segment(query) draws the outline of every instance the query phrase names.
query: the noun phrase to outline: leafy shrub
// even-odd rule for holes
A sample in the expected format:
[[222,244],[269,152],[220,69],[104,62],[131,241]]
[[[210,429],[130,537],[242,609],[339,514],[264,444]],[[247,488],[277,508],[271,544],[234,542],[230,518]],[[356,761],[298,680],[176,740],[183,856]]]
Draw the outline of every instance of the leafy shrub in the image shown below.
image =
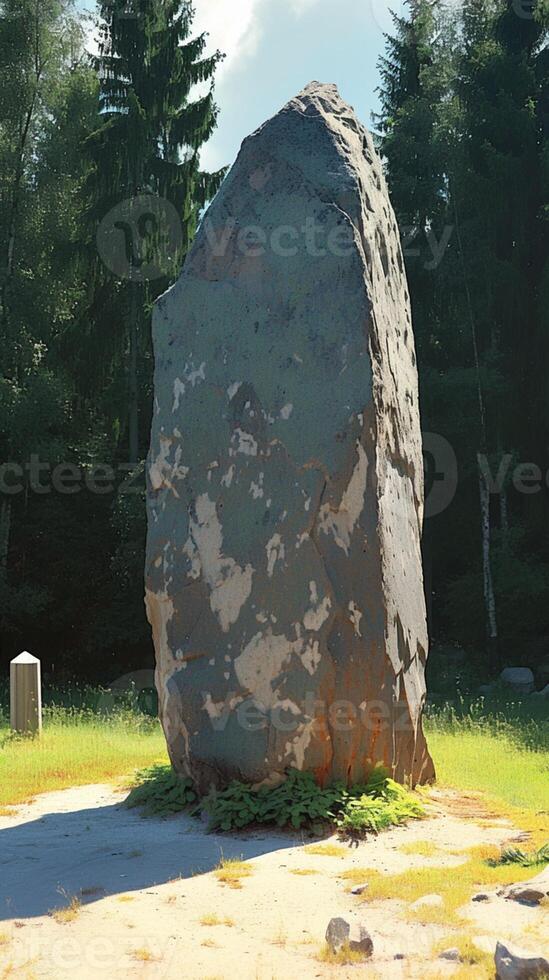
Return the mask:
[[193,815],[203,811],[209,816],[209,830],[232,831],[256,824],[266,824],[297,829],[306,826],[328,825],[337,827],[344,833],[358,835],[371,831],[376,832],[387,827],[424,815],[424,810],[413,794],[390,779],[382,766],[373,771],[367,784],[347,789],[341,782],[322,789],[316,782],[312,773],[290,769],[284,782],[275,788],[263,787],[255,790],[245,783],[234,781],[223,791],[215,792],[199,802],[190,779],[180,779],[169,766],[157,765],[136,774],[137,784],[125,802],[130,807],[142,806],[147,814],[166,815],[190,808]]
[[254,823],[274,824],[280,827],[291,826],[296,829],[314,822],[331,820],[333,811],[351,796],[342,784],[337,784],[322,790],[317,784],[312,773],[289,769],[285,782],[274,788],[264,787],[254,790],[242,782],[234,781],[224,790],[204,801],[204,808],[210,817],[210,829],[232,830],[239,829]]
[[378,780],[374,786],[369,785],[364,793],[349,800],[336,820],[336,824],[340,830],[357,836],[368,832],[378,832],[390,826],[402,824],[410,819],[423,817],[425,813],[424,807],[409,791],[389,778],[385,778],[382,782]]
[[424,814],[424,810],[411,793],[391,780],[384,769],[378,767],[373,772],[367,785],[348,790],[341,782],[322,789],[318,786],[312,773],[290,769],[284,782],[278,787],[253,790],[245,784],[234,781],[227,789],[204,801],[204,809],[210,814],[210,829],[230,830],[239,829],[254,823],[290,826],[296,829],[317,823],[330,823],[344,832],[359,833],[378,830]]
[[503,849],[499,859],[491,859],[486,862],[489,866],[494,867],[510,864],[517,864],[526,868],[549,864],[549,842],[534,852],[525,852],[518,848],[510,847]]
[[131,790],[124,803],[131,808],[142,807],[145,814],[164,816],[184,810],[191,804],[196,802],[197,797],[190,779],[179,777],[170,766],[159,764],[137,772],[135,776],[137,785]]

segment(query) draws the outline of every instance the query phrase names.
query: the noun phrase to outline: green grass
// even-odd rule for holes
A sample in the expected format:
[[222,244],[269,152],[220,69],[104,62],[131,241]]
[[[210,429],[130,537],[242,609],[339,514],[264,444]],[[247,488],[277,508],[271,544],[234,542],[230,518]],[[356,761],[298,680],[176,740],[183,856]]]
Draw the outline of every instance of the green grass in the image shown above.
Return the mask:
[[40,793],[85,784],[111,781],[130,774],[138,767],[150,765],[155,762],[167,762],[165,742],[158,722],[135,707],[124,702],[109,706],[109,711],[103,712],[88,706],[66,707],[51,703],[44,708],[43,734],[36,738],[15,737],[10,733],[5,712],[0,711],[0,807],[4,808],[24,802]]
[[549,753],[536,752],[517,746],[513,741],[496,737],[485,732],[463,732],[459,734],[439,732],[428,733],[428,743],[436,765],[438,784],[460,789],[481,791],[510,805],[535,810],[549,810]]
[[438,786],[483,793],[488,804],[501,814],[508,816],[533,835],[533,840],[540,846],[546,842],[549,834],[549,720],[547,706],[541,714],[537,705],[532,708],[527,704],[514,703],[487,706],[481,699],[464,705],[463,701],[456,707],[447,705],[429,710],[425,725],[428,742],[436,767]]

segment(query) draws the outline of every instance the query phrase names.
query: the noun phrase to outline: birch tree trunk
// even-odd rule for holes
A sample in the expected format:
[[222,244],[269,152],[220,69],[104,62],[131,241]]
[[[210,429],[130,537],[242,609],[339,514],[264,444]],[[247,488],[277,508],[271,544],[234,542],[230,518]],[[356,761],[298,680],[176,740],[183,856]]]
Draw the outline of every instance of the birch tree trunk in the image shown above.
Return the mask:
[[12,505],[10,500],[4,499],[1,504],[0,509],[0,583],[4,583],[7,579],[8,557],[12,515]]
[[483,586],[486,614],[489,661],[491,672],[498,669],[498,637],[495,598],[491,565],[490,495],[489,487],[486,479],[486,475],[482,465],[481,454],[477,453],[477,460],[478,464],[481,516],[482,554],[483,568]]

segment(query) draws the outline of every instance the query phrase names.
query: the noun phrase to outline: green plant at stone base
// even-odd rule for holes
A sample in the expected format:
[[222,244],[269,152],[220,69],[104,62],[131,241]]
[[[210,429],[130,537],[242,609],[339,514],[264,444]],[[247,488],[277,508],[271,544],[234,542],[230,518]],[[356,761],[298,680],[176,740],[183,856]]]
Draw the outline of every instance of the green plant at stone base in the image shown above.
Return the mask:
[[425,809],[414,797],[411,792],[387,777],[382,784],[376,786],[375,790],[368,785],[366,791],[356,798],[351,798],[346,804],[336,822],[339,829],[354,836],[372,832],[376,833],[391,826],[402,824],[408,820],[425,816]]
[[255,790],[240,782],[233,782],[223,791],[204,801],[204,809],[210,816],[210,829],[230,830],[239,829],[254,823],[273,824],[280,827],[289,826],[296,829],[317,824],[329,824],[337,827],[340,831],[354,835],[377,830],[415,818],[423,816],[425,811],[412,793],[391,780],[383,767],[379,766],[373,770],[367,784],[349,789],[341,782],[324,788],[319,787],[312,773],[289,769],[285,782],[274,788],[262,788]]
[[135,779],[137,783],[124,802],[129,808],[142,807],[144,814],[164,816],[182,811],[197,801],[197,796],[193,789],[191,779],[179,777],[170,766],[159,764],[136,772]]
[[492,867],[509,864],[516,864],[525,867],[534,867],[549,864],[549,842],[533,852],[525,852],[518,848],[510,847],[503,849],[499,859],[489,859],[486,863]]
[[230,830],[239,829],[254,823],[273,824],[280,827],[289,826],[298,829],[306,824],[325,821],[333,822],[333,814],[351,798],[351,794],[343,785],[337,783],[324,789],[318,786],[312,773],[290,769],[284,782],[274,788],[265,787],[254,790],[248,785],[235,780],[224,790],[213,795],[204,801],[204,808],[210,817],[210,829]]
[[[191,811],[193,815],[203,811],[210,817],[209,830],[232,831],[256,824],[266,824],[297,829],[322,825],[336,826],[342,833],[354,835],[377,831],[412,818],[422,817],[426,811],[413,794],[390,779],[383,767],[376,767],[367,784],[347,789],[342,782],[321,789],[312,773],[290,769],[284,782],[273,788],[265,787],[254,789],[242,782],[234,781],[224,790],[212,794],[196,804]],[[137,784],[126,801],[129,806],[143,806],[146,813],[167,814],[185,809],[198,800],[190,779],[178,778],[168,766],[157,765],[136,775]]]

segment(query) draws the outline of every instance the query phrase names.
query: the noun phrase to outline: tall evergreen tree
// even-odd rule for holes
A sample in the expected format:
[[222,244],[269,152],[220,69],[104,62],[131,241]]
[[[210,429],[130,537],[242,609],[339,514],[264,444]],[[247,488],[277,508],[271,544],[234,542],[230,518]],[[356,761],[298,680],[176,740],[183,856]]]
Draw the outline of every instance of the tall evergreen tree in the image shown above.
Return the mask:
[[[115,356],[127,358],[128,400],[128,449],[130,462],[135,465],[139,458],[139,387],[150,393],[150,345],[149,312],[151,302],[176,275],[195,231],[200,210],[218,187],[224,171],[211,174],[200,170],[200,149],[215,129],[217,112],[213,96],[213,79],[220,53],[205,57],[206,35],[191,36],[193,8],[187,0],[102,0],[100,7],[100,41],[95,66],[99,76],[102,125],[88,142],[95,162],[94,217],[100,217],[124,201],[129,202],[129,225],[142,219],[145,229],[152,216],[141,213],[140,195],[154,195],[173,206],[182,230],[179,241],[167,258],[161,242],[170,229],[146,230],[148,255],[161,264],[163,275],[143,283],[131,268],[128,280],[114,285],[111,271],[96,265],[99,302],[94,316],[105,321]],[[142,248],[134,228],[128,229],[130,250]],[[206,94],[192,99],[194,85],[210,84]],[[113,288],[117,294],[113,311]]]

